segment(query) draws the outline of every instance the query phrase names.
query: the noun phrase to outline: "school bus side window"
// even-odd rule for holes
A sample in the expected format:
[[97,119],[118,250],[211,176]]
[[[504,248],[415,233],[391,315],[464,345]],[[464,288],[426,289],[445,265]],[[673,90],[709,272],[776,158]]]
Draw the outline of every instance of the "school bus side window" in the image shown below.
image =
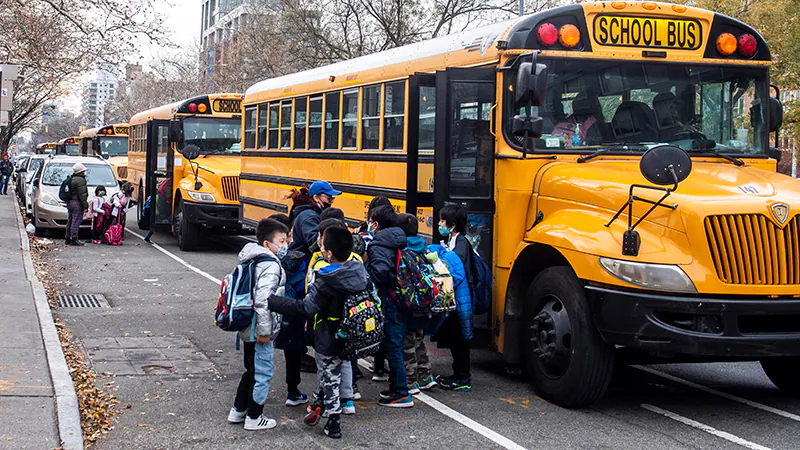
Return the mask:
[[256,130],[256,107],[252,106],[245,109],[245,121],[244,126],[245,144],[245,148],[251,149],[255,148]]
[[376,86],[370,86],[362,88],[362,141],[361,148],[364,150],[378,150],[380,142],[380,103],[381,85]]
[[317,150],[321,148],[322,127],[323,114],[322,116],[322,96],[311,98],[309,102],[309,120],[308,124],[309,130],[309,137],[308,148],[311,149]]
[[274,102],[269,104],[269,138],[268,149],[275,149],[279,148],[279,125],[280,103]]
[[326,94],[325,117],[325,149],[339,149],[339,130],[340,126],[339,122],[340,116],[340,99],[341,91]]
[[342,123],[342,147],[346,149],[356,149],[358,144],[357,140],[359,115],[358,117],[358,99],[359,89],[354,89],[343,93],[343,105],[342,112],[343,116]]
[[386,84],[384,95],[384,149],[403,150],[404,123],[405,101],[405,81]]
[[289,149],[291,145],[292,117],[292,100],[284,100],[281,104],[280,136],[280,145],[282,149]]
[[257,147],[260,149],[265,149],[267,146],[267,129],[268,107],[267,103],[263,103],[258,106],[258,121],[257,125],[258,129],[257,138]]
[[294,149],[306,149],[306,129],[307,113],[306,115],[307,107],[307,97],[301,97],[296,99],[295,100],[295,114],[294,120],[295,134]]

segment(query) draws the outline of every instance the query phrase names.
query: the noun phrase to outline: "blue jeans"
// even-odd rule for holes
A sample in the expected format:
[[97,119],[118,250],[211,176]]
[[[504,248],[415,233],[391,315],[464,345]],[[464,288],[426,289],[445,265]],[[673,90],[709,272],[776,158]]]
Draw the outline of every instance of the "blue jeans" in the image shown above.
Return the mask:
[[263,406],[267,399],[271,380],[274,374],[274,348],[272,342],[265,345],[253,342],[244,342],[244,363],[246,371],[241,378],[234,404],[235,408],[239,411],[247,411],[249,417],[254,419],[260,416],[263,411]]
[[9,175],[4,175],[0,176],[0,191],[3,195],[7,195],[7,191],[10,177]]
[[398,393],[402,395],[408,395],[408,386],[404,358],[403,346],[407,328],[411,315],[398,309],[395,303],[392,300],[382,301],[384,316],[384,320],[386,355],[390,366],[389,375],[390,391]]

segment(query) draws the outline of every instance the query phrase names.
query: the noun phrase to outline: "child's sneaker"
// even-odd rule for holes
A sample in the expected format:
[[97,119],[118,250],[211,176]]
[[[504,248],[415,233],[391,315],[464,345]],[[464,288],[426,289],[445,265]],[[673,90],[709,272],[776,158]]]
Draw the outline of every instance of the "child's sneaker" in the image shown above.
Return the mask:
[[428,377],[418,383],[420,391],[421,390],[430,390],[437,386],[437,383],[433,377],[434,376],[428,376]]
[[385,382],[389,380],[389,373],[385,371],[377,371],[373,373],[372,380],[374,382]]
[[441,377],[437,379],[438,386],[443,389],[447,390],[467,392],[471,391],[471,378],[462,379],[458,379],[451,377]]
[[335,415],[330,417],[327,422],[324,428],[324,432],[328,437],[336,439],[340,439],[342,437],[340,419],[339,415]]
[[308,403],[308,398],[307,394],[301,392],[297,395],[295,395],[290,393],[287,395],[287,399],[284,406],[292,407],[297,406]]
[[236,424],[245,422],[247,412],[245,411],[239,412],[235,407],[230,410],[227,420],[230,423]]
[[316,404],[309,406],[309,410],[308,414],[304,417],[304,423],[309,426],[316,426],[319,421],[321,414],[322,416],[323,408],[321,405]]
[[250,431],[263,430],[275,428],[277,424],[275,420],[262,415],[257,418],[253,419],[246,417],[245,422],[244,429]]
[[391,398],[391,397],[395,395],[395,392],[391,390],[382,390],[379,395],[381,399]]
[[362,398],[362,396],[358,388],[357,384],[354,383],[353,386],[353,400],[361,400]]
[[390,397],[386,398],[382,398],[377,402],[381,406],[397,408],[409,408],[414,406],[413,400],[411,395],[404,395],[395,393]]
[[416,395],[420,393],[420,386],[418,382],[414,382],[414,383],[408,386],[408,390],[409,394],[414,395]]
[[346,400],[348,401],[343,401],[341,406],[343,414],[348,415],[355,415],[356,413],[356,409],[353,400]]

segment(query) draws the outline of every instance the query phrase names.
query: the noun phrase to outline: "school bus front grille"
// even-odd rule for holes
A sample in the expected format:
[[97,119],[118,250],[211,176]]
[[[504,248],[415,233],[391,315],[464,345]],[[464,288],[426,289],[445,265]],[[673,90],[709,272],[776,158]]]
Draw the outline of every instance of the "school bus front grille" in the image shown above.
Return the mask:
[[229,201],[238,201],[239,195],[239,182],[240,178],[237,176],[229,176],[225,177],[222,177],[222,190],[224,198]]
[[711,253],[718,276],[723,283],[746,285],[791,285],[800,284],[800,215],[795,216],[782,229],[765,216],[758,214],[743,214],[741,215],[730,215],[710,216],[705,219],[705,227]]
[[128,172],[128,168],[126,167],[117,167],[117,175],[119,179],[123,180],[127,180]]

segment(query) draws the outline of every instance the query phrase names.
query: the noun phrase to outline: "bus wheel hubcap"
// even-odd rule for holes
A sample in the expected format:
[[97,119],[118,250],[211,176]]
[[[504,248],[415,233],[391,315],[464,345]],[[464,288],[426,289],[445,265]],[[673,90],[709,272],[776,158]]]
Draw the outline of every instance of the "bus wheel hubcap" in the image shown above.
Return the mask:
[[557,377],[562,376],[568,367],[571,347],[572,332],[568,314],[562,302],[556,297],[551,296],[545,299],[545,303],[539,313],[535,316],[531,325],[531,342],[533,346],[533,352],[538,358],[539,364],[548,376]]

